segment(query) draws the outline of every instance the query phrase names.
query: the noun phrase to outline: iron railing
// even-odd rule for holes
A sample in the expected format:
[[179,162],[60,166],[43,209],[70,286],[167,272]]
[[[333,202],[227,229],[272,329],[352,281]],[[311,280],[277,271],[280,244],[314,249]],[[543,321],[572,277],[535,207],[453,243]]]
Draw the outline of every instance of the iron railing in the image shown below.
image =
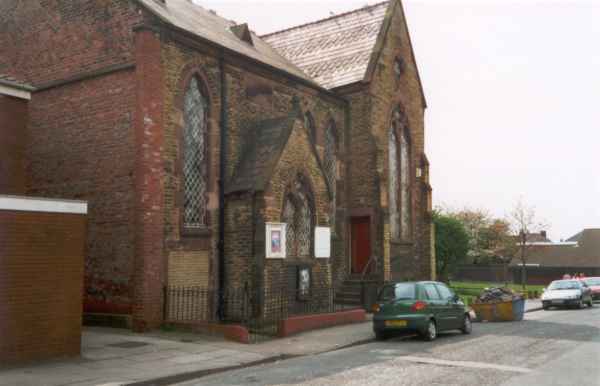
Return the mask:
[[332,287],[314,287],[307,291],[285,288],[272,288],[252,291],[248,287],[240,288],[229,288],[224,290],[220,300],[218,290],[201,287],[182,287],[172,286],[164,288],[164,319],[166,323],[188,323],[199,322],[240,324],[248,328],[251,342],[261,341],[277,336],[280,321],[292,316],[307,315],[330,313],[350,308],[336,301],[336,289]]

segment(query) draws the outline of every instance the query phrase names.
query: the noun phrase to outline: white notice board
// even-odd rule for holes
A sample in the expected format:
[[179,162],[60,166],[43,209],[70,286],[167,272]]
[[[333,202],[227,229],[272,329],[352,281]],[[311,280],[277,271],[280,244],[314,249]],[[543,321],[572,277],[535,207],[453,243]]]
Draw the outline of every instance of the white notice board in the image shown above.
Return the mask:
[[331,232],[329,227],[315,227],[315,258],[330,258],[331,250]]

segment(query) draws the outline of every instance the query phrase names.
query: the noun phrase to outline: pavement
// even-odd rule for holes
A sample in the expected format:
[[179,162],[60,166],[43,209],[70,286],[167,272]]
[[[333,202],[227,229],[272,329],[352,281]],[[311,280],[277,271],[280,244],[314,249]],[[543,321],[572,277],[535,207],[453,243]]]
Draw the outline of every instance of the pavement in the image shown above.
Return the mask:
[[475,323],[471,336],[453,332],[442,333],[434,342],[426,342],[412,336],[401,336],[381,342],[373,342],[315,355],[295,358],[275,364],[266,364],[241,370],[229,371],[181,383],[177,386],[295,385],[302,386],[367,386],[371,385],[442,386],[600,386],[600,368],[597,363],[600,356],[600,305],[596,304],[594,308],[555,310],[526,313],[523,322],[491,323]]
[[[169,384],[223,370],[274,362],[286,358],[308,356],[313,356],[347,347],[371,342],[373,338],[371,322],[333,327],[304,333],[291,337],[249,345],[225,341],[221,338],[181,332],[159,331],[147,334],[138,334],[120,329],[84,327],[82,338],[82,354],[80,358],[54,361],[13,368],[0,368],[0,386],[94,386],[121,385],[142,382],[153,385],[152,380],[161,380],[161,384]],[[541,308],[541,301],[527,301],[525,310],[534,311]]]

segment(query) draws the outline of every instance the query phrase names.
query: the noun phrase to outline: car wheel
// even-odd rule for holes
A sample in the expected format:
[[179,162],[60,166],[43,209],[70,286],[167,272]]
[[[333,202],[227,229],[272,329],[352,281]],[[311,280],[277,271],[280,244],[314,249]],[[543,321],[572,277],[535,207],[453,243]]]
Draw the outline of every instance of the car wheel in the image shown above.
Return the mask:
[[461,332],[464,334],[470,334],[472,331],[472,324],[470,316],[467,314],[465,314],[464,317],[463,321],[463,325],[461,329]]
[[389,337],[387,333],[383,331],[375,331],[375,339],[378,341],[383,341],[387,339]]
[[437,328],[436,324],[434,320],[429,320],[426,330],[424,331],[422,335],[424,340],[427,341],[432,341],[436,339],[437,335]]

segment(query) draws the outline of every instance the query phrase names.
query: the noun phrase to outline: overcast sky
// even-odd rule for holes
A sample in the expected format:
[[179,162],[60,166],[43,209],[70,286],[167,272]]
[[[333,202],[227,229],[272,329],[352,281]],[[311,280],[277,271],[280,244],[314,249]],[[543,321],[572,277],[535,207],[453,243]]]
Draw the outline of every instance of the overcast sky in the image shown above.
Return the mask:
[[[426,151],[431,162],[431,180],[434,191],[434,204],[455,208],[470,207],[486,209],[496,216],[505,217],[519,197],[535,208],[538,215],[550,224],[549,235],[555,241],[569,237],[586,227],[600,227],[600,1],[584,0],[476,0],[403,0],[429,108],[426,112]],[[250,24],[251,29],[262,34],[318,19],[377,2],[348,0],[196,0],[200,5],[215,10],[223,17]]]

